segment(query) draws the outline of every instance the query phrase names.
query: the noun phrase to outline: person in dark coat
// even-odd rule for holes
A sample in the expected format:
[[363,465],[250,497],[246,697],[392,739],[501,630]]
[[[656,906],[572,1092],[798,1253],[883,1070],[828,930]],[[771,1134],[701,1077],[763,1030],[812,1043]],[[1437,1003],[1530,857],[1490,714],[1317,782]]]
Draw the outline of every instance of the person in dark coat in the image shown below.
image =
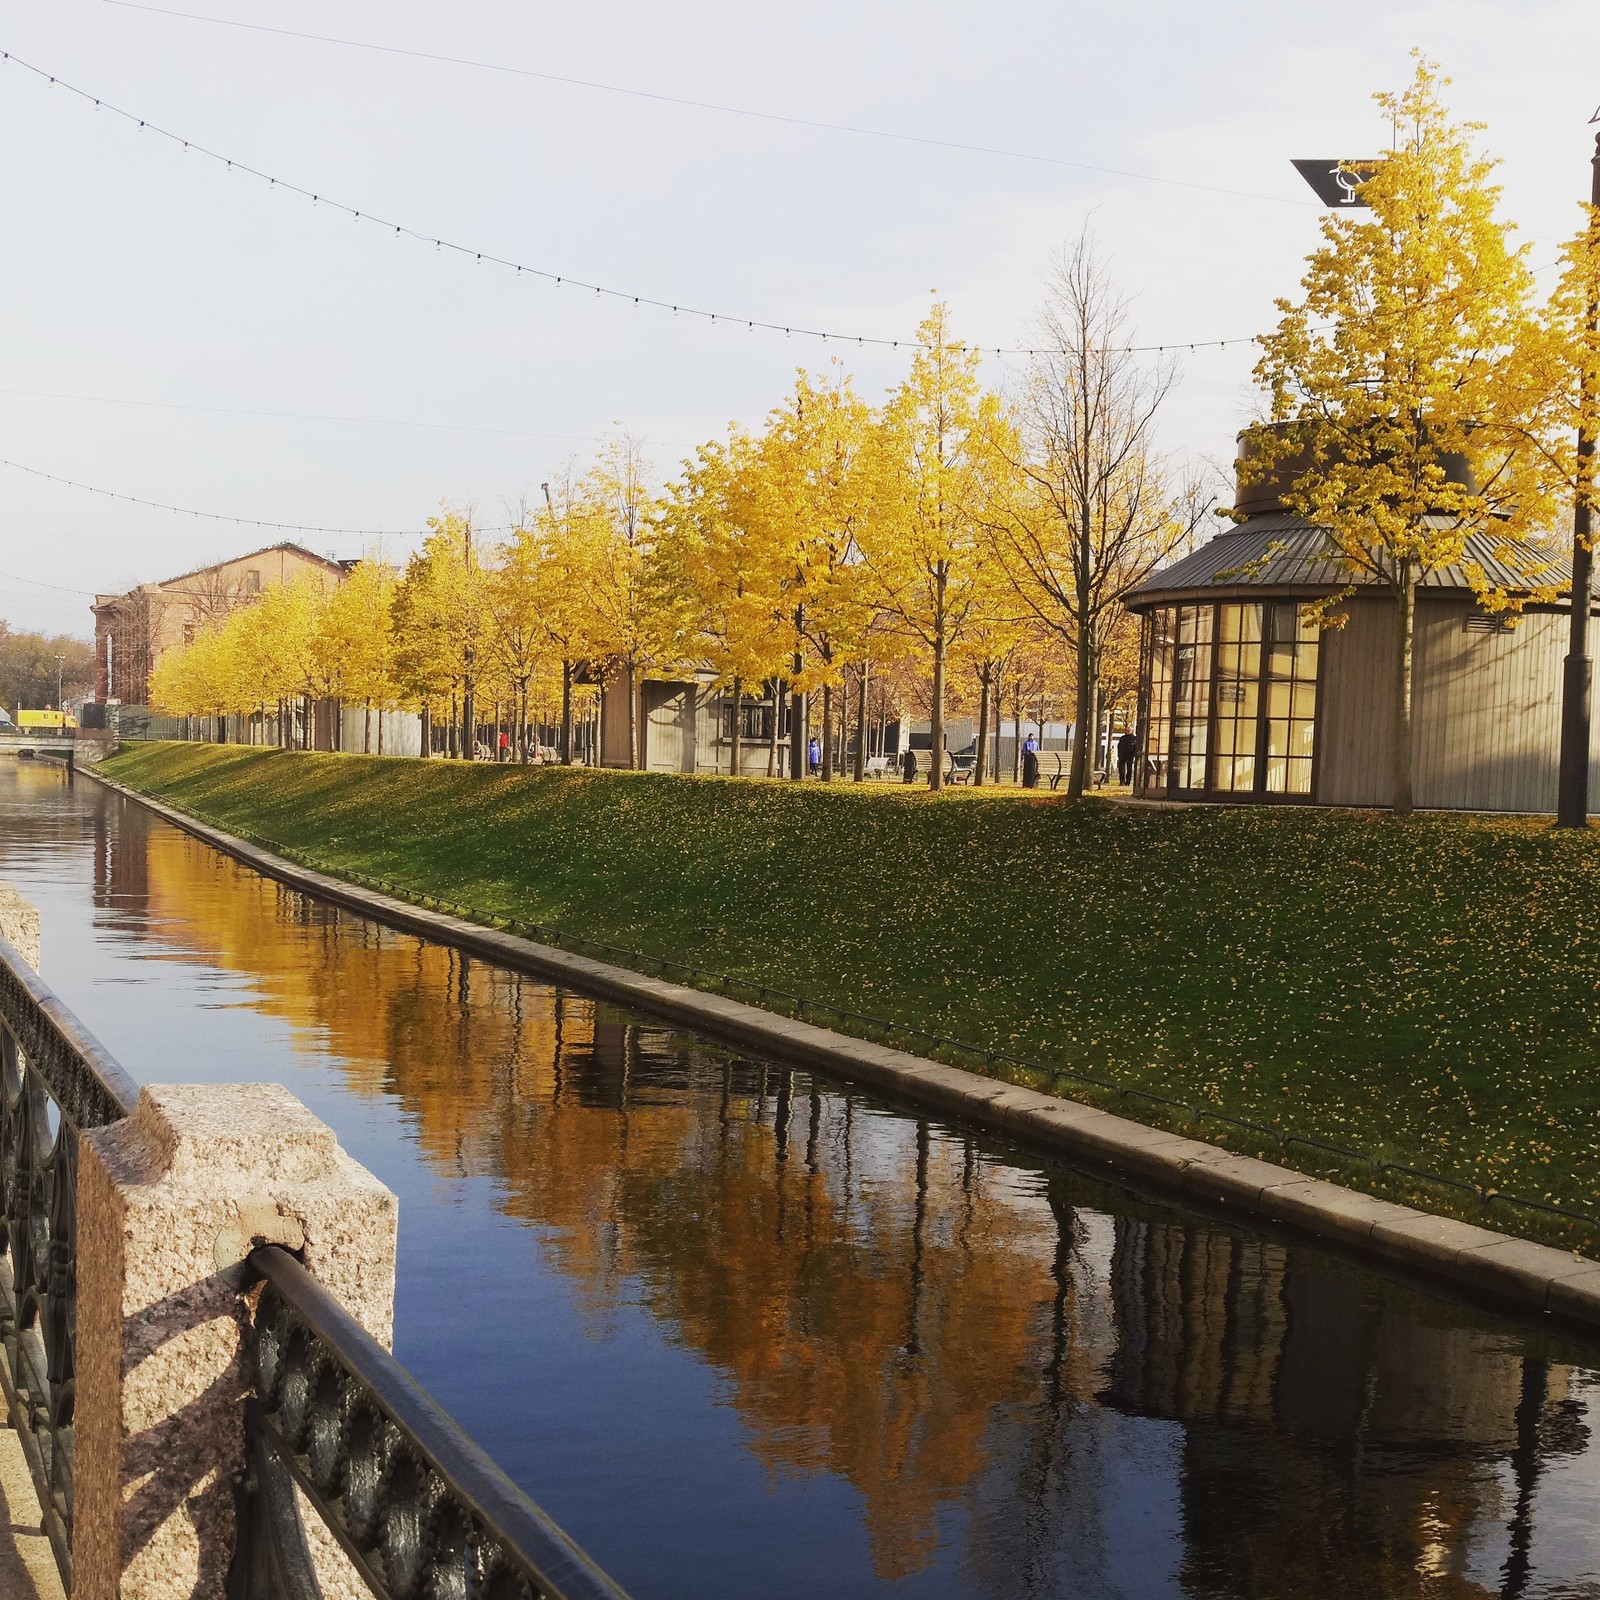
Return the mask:
[[916,753],[908,747],[901,759],[901,767],[904,783],[911,784],[916,782],[918,775],[918,766]]
[[1119,783],[1126,785],[1131,784],[1139,751],[1139,739],[1133,731],[1126,731],[1119,737],[1116,747]]
[[1025,745],[1022,760],[1022,786],[1030,790],[1038,785],[1040,774],[1040,764],[1037,750]]

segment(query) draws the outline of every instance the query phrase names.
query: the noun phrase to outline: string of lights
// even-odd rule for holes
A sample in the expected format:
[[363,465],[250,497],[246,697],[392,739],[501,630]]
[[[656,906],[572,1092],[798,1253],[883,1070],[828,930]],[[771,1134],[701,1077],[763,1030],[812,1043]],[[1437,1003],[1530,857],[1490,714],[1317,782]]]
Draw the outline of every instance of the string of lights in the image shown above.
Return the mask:
[[[227,156],[114,105],[13,54],[0,49],[0,64],[13,64],[81,100],[193,153],[235,172],[387,232],[483,264],[513,271],[516,275],[606,299],[732,328],[778,333],[847,347],[915,350],[924,346],[916,337],[898,338],[855,334],[713,310],[608,286],[524,263],[437,236],[350,205]],[[1224,348],[1254,342],[1253,335],[1229,338],[1125,346],[1126,353],[1159,354]],[[982,344],[973,348],[1000,356],[1037,356],[1048,352],[1038,348]]]
[[108,4],[155,15],[519,77],[652,102],[808,129],[1047,165],[1274,204],[1304,207],[1316,204],[1295,197],[1258,193],[1025,151],[772,112],[749,107],[702,100],[532,69],[507,63],[478,60],[368,41],[319,34],[260,23],[200,14],[131,0],[104,0]]
[[0,458],[0,465],[31,476],[108,499],[194,518],[271,531],[372,538],[410,538],[424,531],[419,529],[385,530],[330,527],[275,521],[203,511],[156,501],[79,482],[20,463]]

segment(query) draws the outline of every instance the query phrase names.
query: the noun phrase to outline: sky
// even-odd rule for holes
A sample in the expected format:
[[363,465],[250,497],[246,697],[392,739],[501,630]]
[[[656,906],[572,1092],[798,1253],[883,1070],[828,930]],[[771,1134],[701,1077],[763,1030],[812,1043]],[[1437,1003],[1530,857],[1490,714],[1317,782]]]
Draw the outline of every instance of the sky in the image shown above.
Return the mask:
[[[1579,222],[1600,95],[1600,7],[1591,0],[1184,4],[814,0],[806,6],[596,0],[559,6],[492,0],[172,0],[161,10],[110,0],[0,0],[0,117],[0,616],[15,627],[91,634],[90,598],[292,537],[325,554],[405,556],[441,503],[469,506],[492,526],[618,425],[641,437],[661,476],[732,420],[754,426],[784,396],[796,369],[841,361],[874,401],[903,376],[909,354],[854,339],[910,340],[934,293],[949,303],[956,333],[990,349],[1028,343],[1051,260],[1087,226],[1129,305],[1139,343],[1179,347],[1183,376],[1161,419],[1165,448],[1223,464],[1256,404],[1249,337],[1272,325],[1274,297],[1293,293],[1322,214],[1290,158],[1359,156],[1380,149],[1387,129],[1370,96],[1408,81],[1418,47],[1450,74],[1449,104],[1502,160],[1503,206],[1541,266]],[[128,503],[35,474],[170,506],[337,531],[256,529]],[[361,211],[361,219],[226,166],[228,159]],[[833,332],[828,342],[745,326],[748,319]],[[566,278],[563,285],[475,259],[480,252]],[[988,357],[984,374],[997,385],[1016,375],[1017,357]],[[718,322],[671,311],[672,303],[718,312]]]

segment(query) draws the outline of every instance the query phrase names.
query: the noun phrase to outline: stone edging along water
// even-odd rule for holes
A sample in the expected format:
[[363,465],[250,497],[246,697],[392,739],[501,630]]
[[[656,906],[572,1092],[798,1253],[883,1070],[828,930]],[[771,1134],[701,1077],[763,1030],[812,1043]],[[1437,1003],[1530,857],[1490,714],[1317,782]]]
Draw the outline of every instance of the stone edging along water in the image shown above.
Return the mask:
[[80,772],[265,875],[387,925],[684,1025],[738,1047],[869,1086],[892,1096],[1004,1135],[1031,1148],[1093,1165],[1244,1220],[1264,1220],[1525,1312],[1543,1313],[1600,1333],[1600,1262],[1548,1246],[1424,1212],[1043,1092],[1009,1084],[701,990],[690,988],[407,903],[285,860],[85,767]]

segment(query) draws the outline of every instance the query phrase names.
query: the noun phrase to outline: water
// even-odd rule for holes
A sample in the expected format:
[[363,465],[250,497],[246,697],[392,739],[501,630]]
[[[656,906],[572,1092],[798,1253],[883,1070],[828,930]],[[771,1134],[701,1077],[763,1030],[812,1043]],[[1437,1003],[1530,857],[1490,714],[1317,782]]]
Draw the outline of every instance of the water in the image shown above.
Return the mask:
[[672,1029],[364,922],[266,881],[86,780],[40,765],[0,762],[0,873],[41,906],[46,976],[139,1080],[283,1081],[402,1199],[396,1354],[497,1460],[627,1587],[645,1597],[844,1596],[1600,1596],[1595,1352],[1461,1308],[1305,1247],[1210,1223],[810,1076],[741,1058]]

